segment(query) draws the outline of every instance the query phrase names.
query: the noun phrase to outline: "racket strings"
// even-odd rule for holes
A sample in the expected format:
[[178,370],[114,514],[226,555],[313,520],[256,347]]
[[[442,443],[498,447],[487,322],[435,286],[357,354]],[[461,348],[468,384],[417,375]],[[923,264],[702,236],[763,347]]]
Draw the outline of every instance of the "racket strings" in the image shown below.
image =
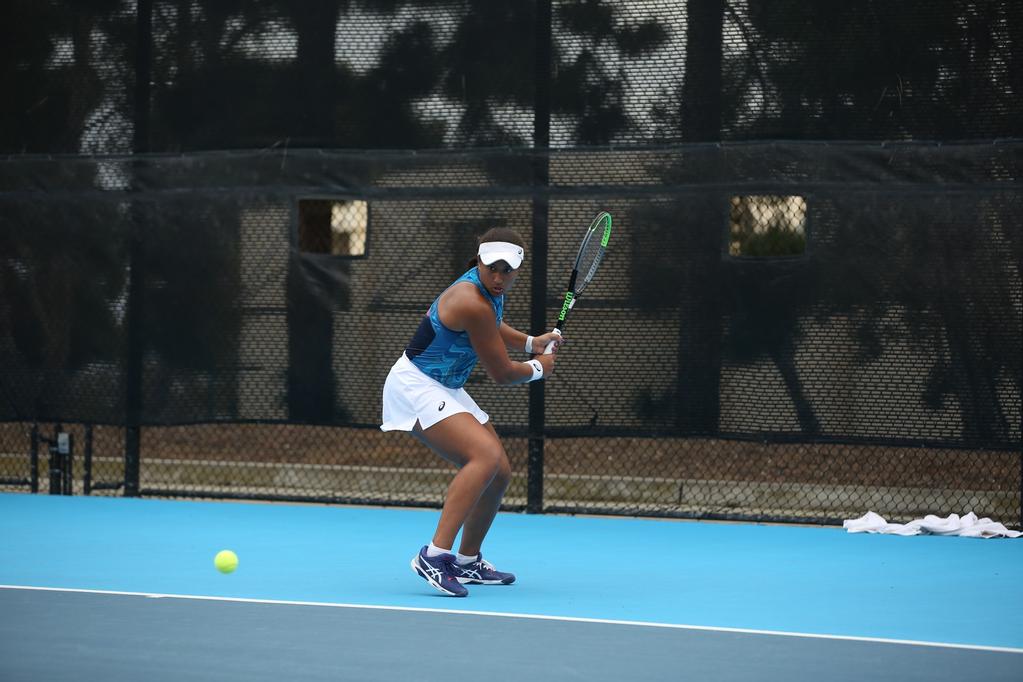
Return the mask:
[[598,232],[593,232],[589,235],[589,239],[582,245],[577,261],[576,268],[580,278],[576,283],[576,293],[582,292],[593,276],[603,257],[604,249],[601,245],[601,236]]

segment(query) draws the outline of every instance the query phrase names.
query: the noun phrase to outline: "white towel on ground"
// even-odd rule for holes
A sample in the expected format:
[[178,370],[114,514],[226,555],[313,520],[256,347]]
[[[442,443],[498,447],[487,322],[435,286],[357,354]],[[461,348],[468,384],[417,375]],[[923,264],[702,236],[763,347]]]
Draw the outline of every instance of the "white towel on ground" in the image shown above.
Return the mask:
[[1016,538],[1023,535],[1020,531],[1009,530],[1001,523],[993,521],[989,518],[978,518],[972,511],[961,517],[954,513],[945,518],[929,515],[906,524],[889,523],[875,512],[869,511],[858,519],[845,520],[842,525],[851,533],[868,533],[893,534],[907,536],[923,534],[948,535],[985,538],[1000,537]]

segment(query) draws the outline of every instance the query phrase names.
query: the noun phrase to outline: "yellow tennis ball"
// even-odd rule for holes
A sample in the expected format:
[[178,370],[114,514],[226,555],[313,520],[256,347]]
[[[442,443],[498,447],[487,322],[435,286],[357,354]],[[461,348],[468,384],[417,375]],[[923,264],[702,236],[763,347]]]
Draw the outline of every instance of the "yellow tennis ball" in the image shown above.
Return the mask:
[[237,556],[232,550],[222,550],[215,555],[214,564],[217,570],[225,574],[231,573],[237,568],[239,561]]

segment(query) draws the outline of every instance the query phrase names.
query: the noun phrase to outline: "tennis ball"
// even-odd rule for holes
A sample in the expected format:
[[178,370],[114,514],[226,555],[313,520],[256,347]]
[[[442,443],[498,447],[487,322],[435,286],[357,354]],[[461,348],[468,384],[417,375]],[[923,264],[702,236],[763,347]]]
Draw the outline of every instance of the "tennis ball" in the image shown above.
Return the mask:
[[216,569],[222,573],[227,574],[231,573],[237,568],[239,561],[237,556],[232,550],[222,550],[215,555],[214,562]]

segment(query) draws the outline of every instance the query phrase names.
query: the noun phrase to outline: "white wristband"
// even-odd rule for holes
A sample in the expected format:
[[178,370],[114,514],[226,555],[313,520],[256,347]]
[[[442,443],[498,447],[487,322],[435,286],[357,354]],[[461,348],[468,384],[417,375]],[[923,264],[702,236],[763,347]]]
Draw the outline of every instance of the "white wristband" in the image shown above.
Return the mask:
[[534,337],[530,335],[527,335],[525,343],[525,352],[532,354],[533,352],[532,348],[532,344]]
[[543,367],[539,360],[532,359],[526,362],[531,366],[532,370],[532,375],[528,382],[536,381],[543,378]]

